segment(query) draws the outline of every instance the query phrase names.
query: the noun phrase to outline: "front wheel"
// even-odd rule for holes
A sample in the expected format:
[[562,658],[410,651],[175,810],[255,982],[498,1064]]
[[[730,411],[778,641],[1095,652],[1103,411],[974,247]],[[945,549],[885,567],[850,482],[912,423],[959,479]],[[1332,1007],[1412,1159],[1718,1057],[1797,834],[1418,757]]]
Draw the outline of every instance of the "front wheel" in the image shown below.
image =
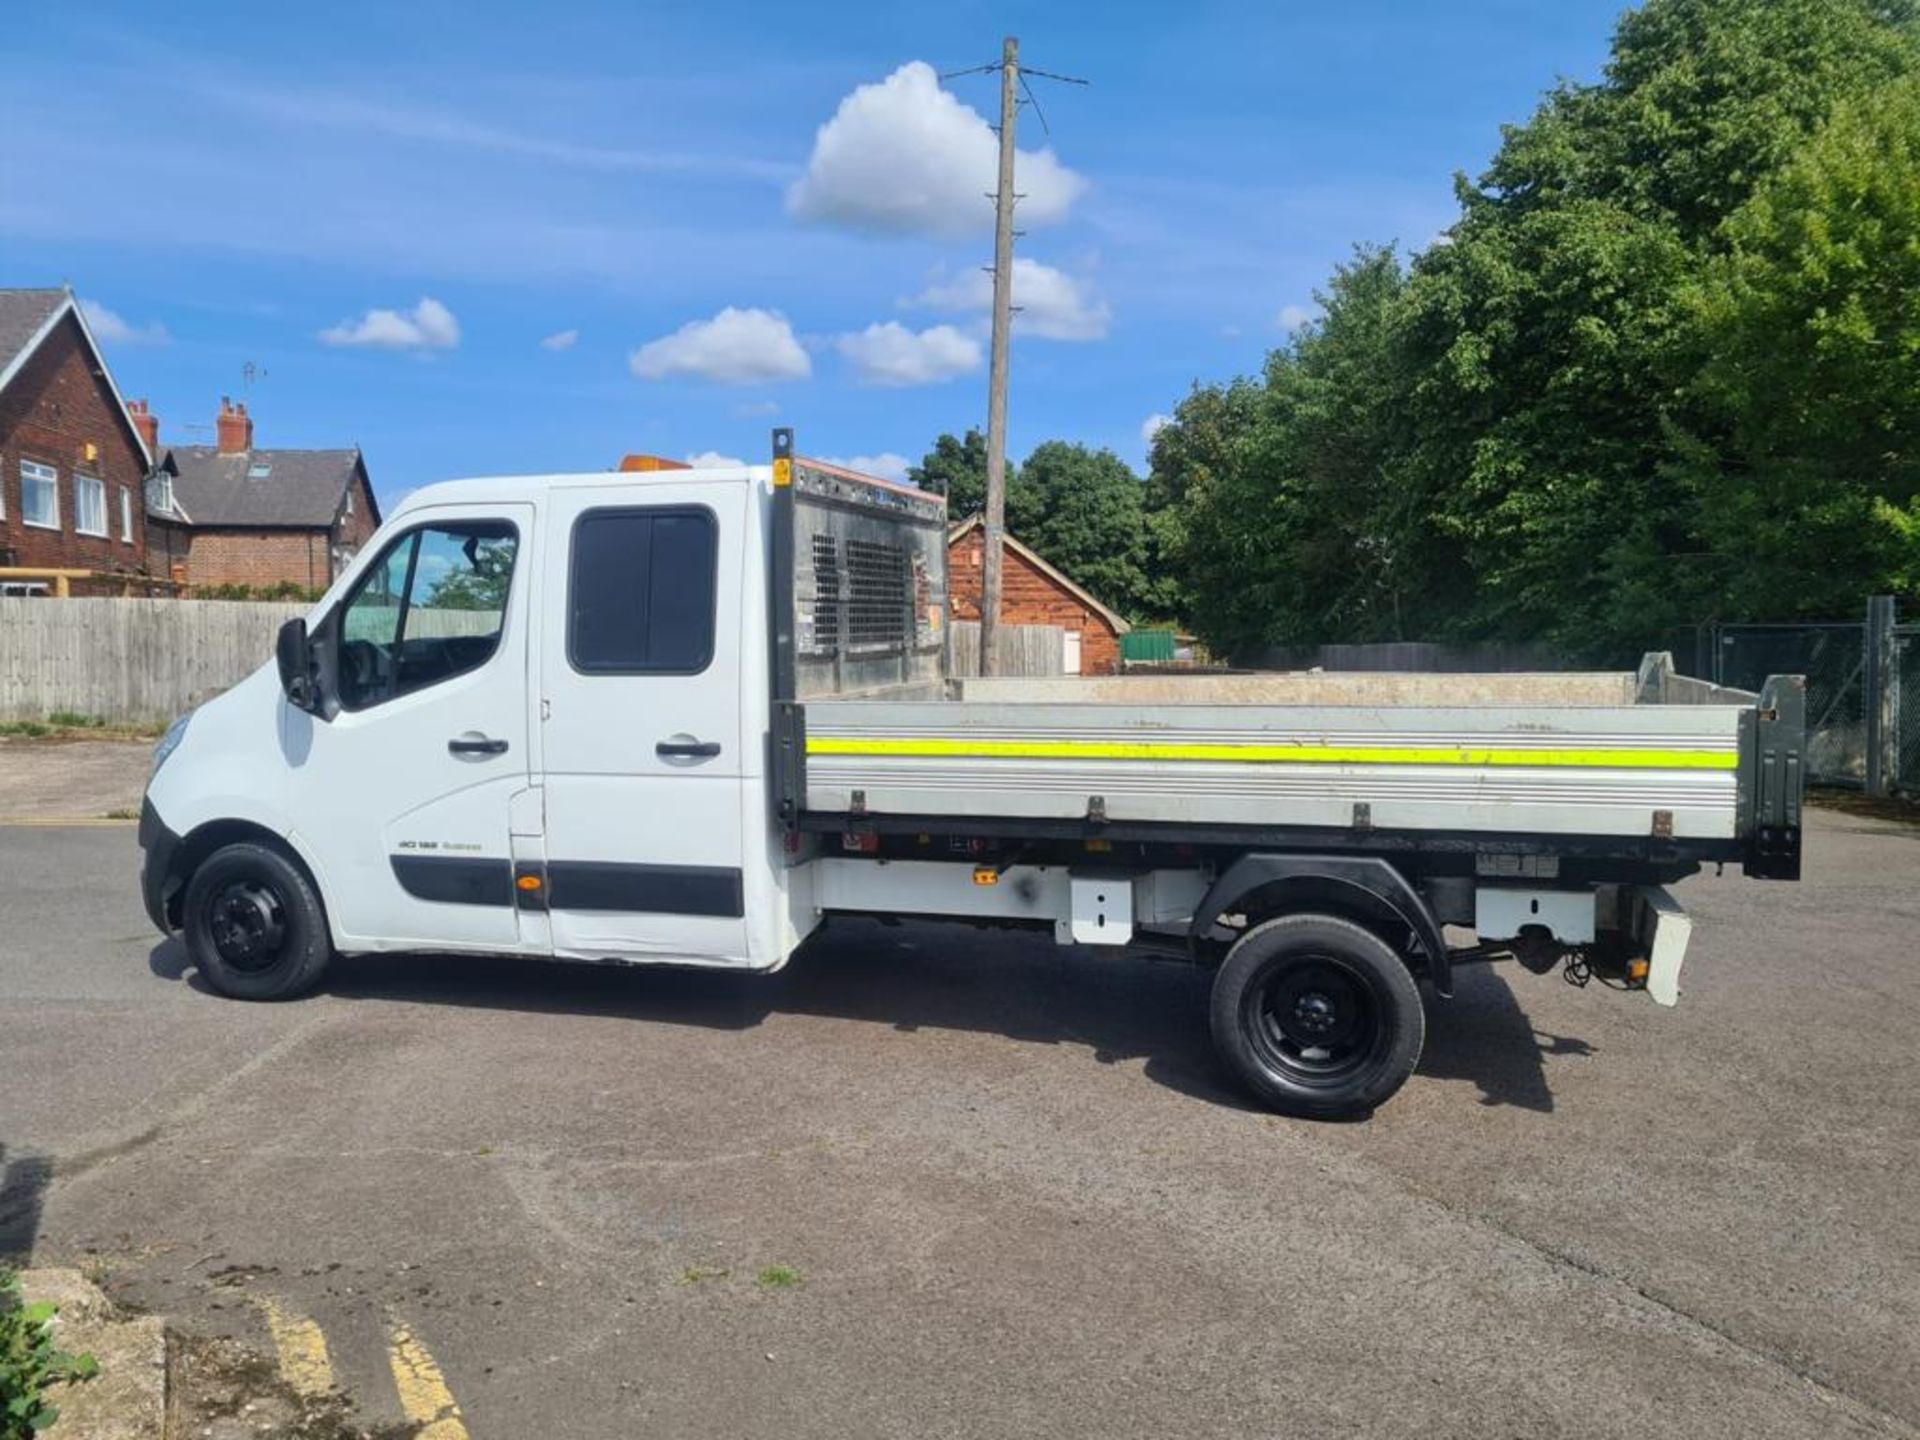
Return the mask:
[[330,942],[322,904],[306,874],[284,854],[265,845],[247,842],[228,845],[214,852],[195,870],[187,887],[183,909],[183,936],[190,958],[211,986],[223,994],[252,1001],[292,998],[312,987],[331,958]]
[[1424,1012],[1414,980],[1400,957],[1376,935],[1351,921],[1329,915],[1299,914],[1268,921],[1249,930],[1232,946],[1217,974],[1212,991],[1211,1024],[1216,1049],[1241,1082],[1271,1109],[1307,1118],[1334,1119],[1366,1114],[1393,1095],[1413,1072],[1424,1042]]

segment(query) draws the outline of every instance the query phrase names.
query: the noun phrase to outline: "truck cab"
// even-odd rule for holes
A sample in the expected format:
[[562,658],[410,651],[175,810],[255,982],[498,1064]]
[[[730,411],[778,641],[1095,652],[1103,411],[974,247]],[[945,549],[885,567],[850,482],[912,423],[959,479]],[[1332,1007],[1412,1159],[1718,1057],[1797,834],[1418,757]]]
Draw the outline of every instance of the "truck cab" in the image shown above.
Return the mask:
[[[780,898],[782,870],[770,855],[764,790],[765,598],[760,582],[770,470],[745,468],[447,483],[416,492],[283,644],[295,684],[270,664],[175,727],[146,799],[147,825],[169,857],[148,867],[148,904],[169,928],[183,919],[184,888],[202,854],[242,836],[283,847],[324,896],[328,941],[336,951],[472,951],[773,969],[799,939]],[[243,937],[275,907],[241,890],[224,911]]]

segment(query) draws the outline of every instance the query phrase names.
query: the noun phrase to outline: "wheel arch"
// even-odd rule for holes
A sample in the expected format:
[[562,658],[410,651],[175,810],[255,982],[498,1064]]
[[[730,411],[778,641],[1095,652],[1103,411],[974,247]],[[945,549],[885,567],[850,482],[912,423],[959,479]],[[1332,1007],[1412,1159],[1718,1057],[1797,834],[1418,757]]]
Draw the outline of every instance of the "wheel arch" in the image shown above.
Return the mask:
[[1400,871],[1384,858],[1261,853],[1242,855],[1218,876],[1193,914],[1188,943],[1198,954],[1221,915],[1244,912],[1251,925],[1286,914],[1318,911],[1340,916],[1370,929],[1410,961],[1419,961],[1436,993],[1446,998],[1452,995],[1451,961],[1439,924],[1425,900]]
[[222,818],[204,822],[183,836],[167,863],[167,888],[162,900],[168,924],[178,929],[182,922],[182,904],[192,876],[210,855],[231,844],[256,843],[283,855],[301,871],[326,913],[325,894],[313,864],[290,837],[256,821],[236,818]]

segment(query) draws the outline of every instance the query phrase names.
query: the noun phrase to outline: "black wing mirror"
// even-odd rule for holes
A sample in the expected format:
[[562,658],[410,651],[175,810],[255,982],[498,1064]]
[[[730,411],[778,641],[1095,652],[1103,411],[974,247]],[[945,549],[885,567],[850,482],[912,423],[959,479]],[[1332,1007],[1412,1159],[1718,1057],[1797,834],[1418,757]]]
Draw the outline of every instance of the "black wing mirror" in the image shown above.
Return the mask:
[[276,643],[276,660],[282,690],[290,704],[309,713],[319,713],[319,696],[306,622],[304,618],[296,618],[285,622],[278,632]]

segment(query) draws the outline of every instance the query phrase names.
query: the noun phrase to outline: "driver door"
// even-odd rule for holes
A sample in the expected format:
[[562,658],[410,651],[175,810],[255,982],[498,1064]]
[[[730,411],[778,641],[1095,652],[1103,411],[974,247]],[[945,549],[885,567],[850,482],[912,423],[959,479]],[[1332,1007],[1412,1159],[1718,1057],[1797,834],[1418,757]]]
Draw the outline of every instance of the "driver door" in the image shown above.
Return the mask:
[[327,723],[288,707],[293,816],[315,854],[330,857],[326,888],[331,915],[348,948],[524,949],[513,898],[509,807],[531,785],[527,680],[534,507],[510,504],[432,507],[388,541],[316,630],[338,711]]

